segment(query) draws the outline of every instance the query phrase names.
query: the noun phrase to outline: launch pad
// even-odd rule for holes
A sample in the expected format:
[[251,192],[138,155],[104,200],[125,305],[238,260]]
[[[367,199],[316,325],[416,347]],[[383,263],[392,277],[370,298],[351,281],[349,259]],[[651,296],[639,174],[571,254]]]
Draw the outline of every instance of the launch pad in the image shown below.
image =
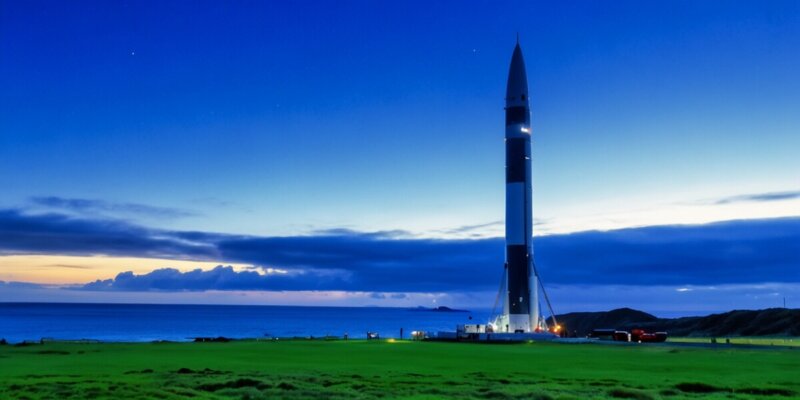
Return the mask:
[[539,341],[549,341],[559,339],[558,336],[548,332],[532,333],[483,333],[465,334],[458,332],[438,332],[434,338],[428,338],[428,340],[437,341],[463,341],[492,342],[507,343],[516,342]]

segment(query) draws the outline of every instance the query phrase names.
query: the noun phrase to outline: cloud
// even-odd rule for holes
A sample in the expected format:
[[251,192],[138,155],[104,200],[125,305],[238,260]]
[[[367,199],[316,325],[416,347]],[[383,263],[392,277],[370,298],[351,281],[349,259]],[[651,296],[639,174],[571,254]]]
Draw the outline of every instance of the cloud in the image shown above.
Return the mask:
[[377,292],[374,292],[370,293],[370,298],[375,299],[382,299],[380,300],[388,299],[392,299],[399,300],[408,298],[408,295],[404,293],[389,293]]
[[20,282],[12,281],[8,282],[4,281],[0,281],[0,289],[39,289],[44,288],[47,286],[39,284],[26,282]]
[[404,239],[388,238],[382,234],[359,233],[355,234],[283,237],[259,237],[237,238],[216,242],[217,248],[229,260],[277,267],[290,270],[312,270],[317,276],[324,272],[344,276],[340,290],[423,291],[445,291],[482,286],[487,274],[482,271],[495,271],[497,280],[502,267],[503,244],[502,240],[466,240]]
[[114,216],[125,215],[132,215],[144,217],[173,219],[197,216],[199,214],[193,211],[179,209],[166,207],[159,207],[135,203],[117,203],[94,199],[70,198],[66,198],[54,196],[45,196],[41,197],[31,197],[30,201],[37,206],[84,215],[102,215],[106,214]]
[[[122,273],[112,280],[91,283],[85,288],[95,290],[185,290],[331,290],[391,293],[430,293],[496,290],[502,271],[505,243],[499,238],[446,240],[402,237],[393,232],[358,232],[347,230],[331,230],[307,236],[266,237],[220,234],[216,233],[156,230],[113,220],[79,219],[56,214],[30,215],[14,210],[0,210],[0,254],[53,254],[152,257],[248,264],[259,268],[240,271],[228,267],[182,272],[175,269],[161,269],[145,274]],[[736,284],[766,282],[800,282],[800,253],[795,249],[800,240],[800,217],[775,219],[732,221],[700,225],[657,226],[606,231],[593,231],[536,237],[534,241],[536,260],[543,281],[547,284],[689,285]]]
[[87,266],[78,265],[62,264],[53,264],[49,265],[46,265],[42,267],[49,268],[56,268],[75,269],[93,269],[93,267]]
[[[216,290],[220,291],[239,290],[302,290],[337,287],[341,285],[335,276],[328,275],[284,274],[263,274],[253,271],[236,271],[230,266],[224,266],[220,265],[210,270],[197,269],[184,272],[171,268],[158,269],[148,273],[137,275],[132,272],[124,272],[117,275],[114,279],[100,280],[84,285],[83,290],[150,291],[201,291]],[[332,279],[330,284],[325,282]]]
[[772,192],[740,195],[727,197],[716,200],[713,204],[719,205],[743,202],[766,202],[775,201],[796,199],[800,198],[800,191],[785,191],[783,192]]
[[543,279],[560,283],[663,285],[775,282],[800,282],[800,253],[794,249],[800,241],[800,218],[782,218],[778,219],[732,221],[698,225],[660,226],[624,229],[604,232],[595,231],[543,237],[537,240],[537,262],[545,273]]
[[470,225],[466,225],[454,228],[441,231],[442,233],[449,234],[456,234],[471,233],[475,231],[481,231],[489,228],[498,226],[501,227],[503,226],[503,221],[492,221],[492,222]]
[[314,233],[320,236],[346,236],[361,237],[384,238],[395,238],[412,237],[413,235],[411,232],[403,230],[391,230],[367,232],[360,231],[344,228],[332,228],[328,229],[315,230]]
[[[192,232],[175,233],[147,228],[117,220],[76,218],[62,214],[28,214],[12,209],[0,210],[0,254],[41,254],[128,256],[203,260],[219,258],[216,248],[208,239],[213,238],[213,234],[196,234]],[[196,236],[199,240],[191,240]]]

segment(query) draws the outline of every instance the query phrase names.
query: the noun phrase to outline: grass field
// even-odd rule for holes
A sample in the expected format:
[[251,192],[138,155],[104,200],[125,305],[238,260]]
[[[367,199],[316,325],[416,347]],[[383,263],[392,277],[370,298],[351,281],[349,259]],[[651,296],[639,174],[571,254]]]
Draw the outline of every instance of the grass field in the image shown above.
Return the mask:
[[315,341],[297,341],[272,342],[99,344],[48,343],[23,347],[0,346],[0,398],[27,399],[95,398],[158,399],[192,398],[203,399],[313,398],[318,399],[384,398],[537,399],[631,398],[635,399],[682,398],[788,398],[800,396],[800,349],[783,349],[679,348],[666,346],[574,344],[476,344],[419,342]]

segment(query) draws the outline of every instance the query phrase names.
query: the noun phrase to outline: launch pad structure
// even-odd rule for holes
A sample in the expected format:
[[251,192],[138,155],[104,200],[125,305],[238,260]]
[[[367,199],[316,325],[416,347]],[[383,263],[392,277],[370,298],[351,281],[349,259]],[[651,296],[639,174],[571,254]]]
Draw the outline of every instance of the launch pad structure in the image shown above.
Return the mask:
[[[557,322],[550,302],[535,265],[532,244],[532,205],[531,130],[527,75],[521,48],[518,39],[510,62],[505,102],[505,180],[506,184],[505,225],[505,263],[500,287],[490,321],[485,324],[463,325],[458,327],[456,332],[438,332],[436,339],[445,340],[515,341],[556,339],[561,329]],[[540,297],[543,297],[551,317],[551,325],[542,317]]]

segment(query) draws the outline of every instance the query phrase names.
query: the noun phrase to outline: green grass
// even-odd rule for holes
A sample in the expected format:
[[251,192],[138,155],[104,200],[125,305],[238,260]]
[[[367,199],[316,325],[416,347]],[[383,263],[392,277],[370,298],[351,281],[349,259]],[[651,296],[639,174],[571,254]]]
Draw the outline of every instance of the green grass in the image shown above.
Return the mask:
[[[768,337],[731,337],[730,340],[731,344],[741,344],[767,346],[800,346],[800,341],[798,338]],[[670,337],[668,340],[669,342],[690,343],[711,343],[712,338],[708,337],[678,337],[674,338]],[[716,337],[717,344],[726,344],[726,338],[724,337]]]
[[25,347],[0,346],[0,398],[27,399],[82,398],[168,399],[185,398],[206,399],[311,398],[320,399],[387,398],[430,399],[447,398],[472,399],[552,399],[619,398],[641,399],[706,398],[732,399],[757,398],[788,398],[800,396],[800,350],[677,348],[666,346],[532,343],[528,344],[478,344],[418,342],[312,341],[297,340],[272,342],[99,344],[49,343]]

